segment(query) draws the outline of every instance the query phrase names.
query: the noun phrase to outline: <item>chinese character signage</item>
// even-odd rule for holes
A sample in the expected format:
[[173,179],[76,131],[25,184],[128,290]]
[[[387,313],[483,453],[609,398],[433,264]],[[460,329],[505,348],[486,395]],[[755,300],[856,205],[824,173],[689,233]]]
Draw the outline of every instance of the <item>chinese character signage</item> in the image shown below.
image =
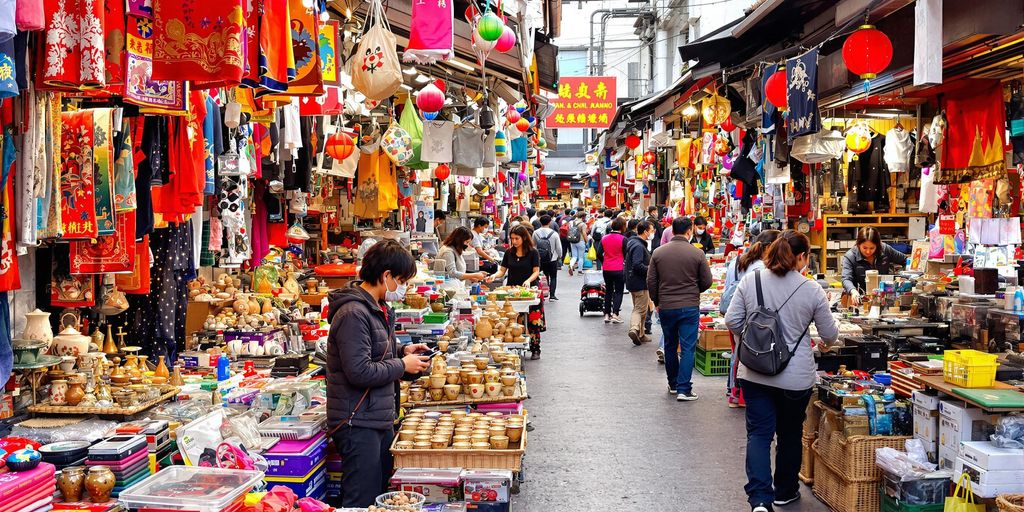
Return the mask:
[[556,107],[552,114],[546,119],[546,128],[608,128],[615,114],[616,108],[616,77],[562,77],[559,81],[557,98],[551,100],[551,104]]

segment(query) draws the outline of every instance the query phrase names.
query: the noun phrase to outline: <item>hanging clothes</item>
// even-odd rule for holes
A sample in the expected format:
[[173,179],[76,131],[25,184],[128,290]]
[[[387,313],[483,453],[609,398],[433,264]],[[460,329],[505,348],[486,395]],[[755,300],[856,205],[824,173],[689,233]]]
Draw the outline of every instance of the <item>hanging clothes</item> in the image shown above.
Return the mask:
[[36,166],[42,173],[43,178],[39,182],[41,187],[37,192],[37,234],[39,238],[56,238],[63,234],[62,210],[62,189],[63,185],[62,174],[62,132],[63,128],[60,99],[58,95],[47,92],[38,93],[40,97],[35,115],[30,123],[38,125],[42,133],[37,135],[39,153],[35,157]]
[[856,187],[856,191],[854,195],[859,202],[874,202],[876,211],[888,211],[890,204],[889,196],[890,174],[884,160],[884,154],[885,136],[875,134],[868,148],[858,156],[857,161],[851,162],[849,176],[850,184]]
[[354,215],[358,218],[374,219],[384,217],[393,210],[397,208],[397,171],[391,159],[383,151],[379,150],[371,155],[363,154],[360,159],[357,173],[356,198],[354,209]]
[[786,61],[786,70],[788,113],[788,141],[792,142],[794,138],[819,132],[821,128],[821,121],[818,109],[817,71],[819,49],[813,49],[799,56]]
[[116,134],[114,144],[116,155],[114,163],[114,200],[116,212],[135,211],[137,204],[136,200],[135,171],[131,132],[133,127],[126,117],[122,121],[120,131]]
[[454,2],[440,2],[413,2],[412,7],[409,41],[402,55],[403,62],[414,62],[425,65],[432,65],[439,61],[448,61],[454,54],[454,38],[453,34],[454,16]]
[[233,87],[241,82],[243,67],[242,38],[243,22],[242,0],[152,0],[154,17],[152,76],[153,80],[182,80],[190,82],[194,88]]
[[70,273],[75,274],[112,273],[125,273],[133,271],[136,257],[135,224],[135,211],[122,212],[117,217],[117,228],[113,234],[99,237],[94,241],[74,241],[70,243]]
[[962,183],[985,178],[1003,178],[1006,174],[1006,165],[1004,159],[1004,132],[1006,128],[1002,86],[998,80],[975,80],[970,86],[948,93],[946,97],[946,119],[948,123],[941,158],[941,170],[935,177],[935,184]]
[[104,14],[104,67],[105,85],[104,90],[109,93],[124,96],[124,90],[126,63],[126,46],[127,42],[126,31],[125,2],[121,1],[109,1],[103,2]]
[[136,323],[139,327],[138,337],[144,353],[152,357],[165,356],[167,361],[175,361],[177,354],[176,340],[185,340],[185,320],[188,297],[187,280],[195,271],[191,248],[193,241],[191,223],[172,224],[165,228],[155,230],[150,241],[150,248],[153,256],[151,274],[151,293],[144,296],[130,296],[131,311],[136,312]]
[[[2,194],[2,209],[0,209],[0,259],[0,292],[16,290],[21,288],[17,251],[16,233],[17,217],[25,213],[17,212],[15,194],[16,183],[15,175],[16,144],[13,135],[13,128],[9,126],[3,131],[3,155],[0,164],[2,171],[0,175],[0,194]],[[9,102],[5,108],[10,108]],[[0,294],[6,296],[6,292]]]
[[289,0],[288,11],[290,18],[290,24],[286,25],[291,27],[290,35],[293,62],[291,63],[294,74],[287,84],[287,95],[267,95],[264,99],[282,101],[290,101],[296,96],[309,96],[314,97],[322,95],[324,91],[318,39],[320,30],[320,23],[319,18],[314,9],[308,9],[302,4],[307,0]]
[[287,91],[289,82],[296,77],[296,61],[294,52],[290,27],[290,21],[289,0],[263,0],[263,12],[260,16],[259,35],[260,51],[259,64],[260,68],[259,79],[259,85],[262,90],[257,92],[257,96],[271,92],[282,92]]
[[45,51],[39,52],[39,63],[41,86],[63,89],[96,89],[105,86],[104,2],[100,0],[45,0],[44,7],[46,22]]
[[899,127],[893,127],[885,133],[884,160],[890,172],[907,172],[910,168],[910,161],[914,147],[914,141],[909,131]]

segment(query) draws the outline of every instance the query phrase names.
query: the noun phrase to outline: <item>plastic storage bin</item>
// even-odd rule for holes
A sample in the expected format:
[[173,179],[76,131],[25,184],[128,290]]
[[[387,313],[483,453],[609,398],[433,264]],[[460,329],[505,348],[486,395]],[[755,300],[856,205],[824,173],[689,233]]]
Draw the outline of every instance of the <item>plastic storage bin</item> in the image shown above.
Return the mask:
[[262,480],[263,474],[258,471],[250,471],[188,466],[171,466],[120,493],[118,499],[130,509],[151,508],[163,510],[198,512],[222,512],[233,506],[236,500],[249,491]]
[[990,354],[974,350],[948,350],[944,352],[943,371],[944,380],[958,386],[968,388],[983,388],[990,387],[994,384],[996,371],[998,367],[998,354]]
[[308,440],[323,431],[326,420],[325,416],[310,418],[299,416],[279,416],[270,418],[259,424],[259,429],[261,436],[268,437],[277,437],[282,440]]

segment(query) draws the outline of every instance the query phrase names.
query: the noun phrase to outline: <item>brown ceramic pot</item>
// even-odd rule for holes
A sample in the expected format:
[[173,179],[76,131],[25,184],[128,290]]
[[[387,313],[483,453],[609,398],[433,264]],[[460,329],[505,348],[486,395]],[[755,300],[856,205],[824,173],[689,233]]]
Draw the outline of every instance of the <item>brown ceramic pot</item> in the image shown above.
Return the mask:
[[82,495],[85,478],[85,467],[81,466],[72,466],[63,469],[56,480],[57,485],[60,489],[65,502],[76,502],[80,500]]
[[89,500],[94,503],[104,503],[109,501],[111,493],[115,485],[115,474],[106,466],[91,466],[85,479],[85,487]]

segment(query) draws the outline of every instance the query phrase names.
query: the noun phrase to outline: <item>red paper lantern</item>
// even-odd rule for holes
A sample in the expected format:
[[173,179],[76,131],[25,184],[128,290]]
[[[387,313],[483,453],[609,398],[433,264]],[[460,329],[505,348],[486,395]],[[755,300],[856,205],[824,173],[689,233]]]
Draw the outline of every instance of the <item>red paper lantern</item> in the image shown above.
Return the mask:
[[625,140],[625,144],[629,149],[634,150],[641,145],[641,141],[640,137],[634,134],[630,134],[632,135],[627,136]]
[[348,134],[339,129],[336,133],[328,138],[325,143],[325,152],[332,158],[339,161],[347,159],[353,152],[355,148],[354,141]]
[[448,164],[443,163],[434,168],[434,172],[435,178],[441,181],[445,180],[449,177],[451,172]]
[[520,118],[515,124],[517,129],[521,132],[525,133],[530,127],[530,122],[525,118],[520,117]]
[[765,83],[765,96],[770,103],[782,111],[788,108],[786,71],[784,67],[780,67]]
[[882,32],[871,25],[863,25],[856,31],[849,35],[843,45],[842,54],[844,62],[849,71],[863,79],[872,79],[889,66],[893,56],[893,49],[890,39]]
[[444,106],[445,99],[444,94],[438,86],[433,83],[429,83],[417,93],[415,98],[416,104],[420,111],[425,113],[430,112],[439,112]]
[[509,108],[506,114],[507,121],[511,124],[516,124],[522,116],[518,111],[513,108]]
[[720,127],[727,132],[731,132],[735,130],[736,126],[732,120],[731,116],[726,118],[726,120],[720,124]]
[[652,165],[656,162],[657,158],[656,154],[651,151],[646,151],[643,156],[643,161],[648,165]]

